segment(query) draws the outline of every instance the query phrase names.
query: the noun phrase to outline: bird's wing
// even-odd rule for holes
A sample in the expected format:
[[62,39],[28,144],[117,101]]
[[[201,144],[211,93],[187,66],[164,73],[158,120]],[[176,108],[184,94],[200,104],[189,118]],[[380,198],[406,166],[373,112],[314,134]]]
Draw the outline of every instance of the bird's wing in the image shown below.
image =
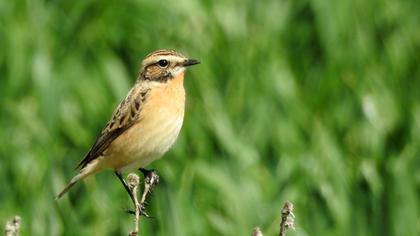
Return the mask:
[[119,104],[117,108],[114,112],[110,120],[97,138],[94,144],[84,158],[78,165],[77,168],[82,169],[93,160],[102,155],[103,153],[109,146],[114,140],[127,130],[138,121],[139,114],[143,106],[145,100],[150,90],[146,88],[141,88],[135,86],[129,93],[125,99]]

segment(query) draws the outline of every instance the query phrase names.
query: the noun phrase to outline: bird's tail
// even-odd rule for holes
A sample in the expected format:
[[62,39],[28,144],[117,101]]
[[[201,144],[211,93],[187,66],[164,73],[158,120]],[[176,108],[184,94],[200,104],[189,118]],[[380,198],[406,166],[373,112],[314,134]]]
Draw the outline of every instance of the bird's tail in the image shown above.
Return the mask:
[[79,174],[73,177],[66,187],[57,195],[55,199],[57,200],[61,198],[69,189],[79,181],[90,175],[95,173],[103,169],[104,168],[102,165],[98,165],[98,159],[96,159],[90,163],[86,166],[80,170]]
[[72,179],[64,189],[56,196],[55,200],[57,200],[61,198],[65,193],[67,193],[68,190],[78,182],[81,178],[80,174],[78,175],[77,175],[73,178]]

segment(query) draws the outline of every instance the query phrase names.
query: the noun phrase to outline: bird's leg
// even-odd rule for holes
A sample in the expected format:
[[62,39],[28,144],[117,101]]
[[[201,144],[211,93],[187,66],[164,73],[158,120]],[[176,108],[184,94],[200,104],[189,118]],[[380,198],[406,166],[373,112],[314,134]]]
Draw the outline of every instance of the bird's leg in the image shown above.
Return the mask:
[[[114,171],[114,172],[123,185],[125,189],[129,195],[132,201],[136,208],[136,202],[135,197],[130,189],[130,188],[125,180],[122,175],[121,172],[117,171]],[[128,212],[132,213],[131,211]]]
[[[158,179],[159,179],[158,175],[157,175],[155,170],[153,169],[149,170],[144,168],[139,168],[138,170],[143,174],[145,179],[149,177],[150,179],[152,176],[157,176],[157,178]],[[156,178],[156,177],[153,177],[155,178]]]
[[159,177],[154,170],[148,170],[143,168],[139,168],[139,172],[140,171],[143,173],[144,177],[144,187],[140,203],[141,207],[141,214],[147,217],[149,217],[149,215],[145,212],[145,208],[146,200],[147,196],[153,191],[154,187],[158,184],[159,180]]

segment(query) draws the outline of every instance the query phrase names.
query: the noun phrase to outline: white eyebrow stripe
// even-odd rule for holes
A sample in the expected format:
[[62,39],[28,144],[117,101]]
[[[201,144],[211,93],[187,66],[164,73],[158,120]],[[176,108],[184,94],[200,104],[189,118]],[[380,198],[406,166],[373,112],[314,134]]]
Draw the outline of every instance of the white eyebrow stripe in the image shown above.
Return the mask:
[[163,55],[161,56],[153,56],[148,58],[143,61],[142,65],[144,68],[144,66],[152,64],[164,59],[169,61],[170,62],[182,62],[187,59],[185,58],[173,55]]
[[164,59],[168,60],[170,62],[181,62],[185,60],[187,58],[182,58],[178,56],[175,56],[172,55],[168,56],[158,56],[153,59],[157,61]]

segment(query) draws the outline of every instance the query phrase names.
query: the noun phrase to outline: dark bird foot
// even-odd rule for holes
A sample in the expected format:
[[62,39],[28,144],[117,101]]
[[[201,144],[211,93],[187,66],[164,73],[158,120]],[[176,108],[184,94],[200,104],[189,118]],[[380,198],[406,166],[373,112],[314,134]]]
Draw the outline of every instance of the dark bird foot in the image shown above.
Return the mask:
[[[140,217],[141,216],[143,216],[147,218],[150,218],[150,216],[146,211],[146,206],[149,204],[145,203],[139,203],[137,207],[138,207]],[[134,215],[137,213],[133,210],[130,210],[126,209],[125,212],[132,215]]]
[[149,169],[142,168],[137,169],[143,174],[145,178],[152,175],[152,173],[156,173],[157,172],[153,169],[147,170]]
[[159,177],[154,169],[148,170],[143,168],[139,168],[139,171],[143,173],[144,177],[145,191],[149,192],[147,194],[152,192],[154,188],[159,182]]

